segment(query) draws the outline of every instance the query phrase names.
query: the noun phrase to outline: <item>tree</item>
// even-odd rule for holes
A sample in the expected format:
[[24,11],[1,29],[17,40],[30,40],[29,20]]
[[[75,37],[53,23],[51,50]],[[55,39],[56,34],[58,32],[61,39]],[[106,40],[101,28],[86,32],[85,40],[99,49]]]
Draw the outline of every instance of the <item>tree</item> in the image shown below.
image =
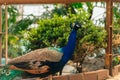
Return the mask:
[[96,53],[97,54],[99,49],[101,48],[105,48],[106,46],[106,42],[105,38],[106,40],[106,34],[107,36],[105,29],[103,27],[99,27],[92,24],[94,23],[91,23],[90,21],[86,22],[89,23],[85,25],[85,27],[80,30],[79,35],[82,37],[78,37],[77,42],[76,50],[74,56],[74,61],[78,63],[81,63],[77,65],[78,72],[82,72],[82,65],[84,60],[87,55],[92,55],[90,54]]

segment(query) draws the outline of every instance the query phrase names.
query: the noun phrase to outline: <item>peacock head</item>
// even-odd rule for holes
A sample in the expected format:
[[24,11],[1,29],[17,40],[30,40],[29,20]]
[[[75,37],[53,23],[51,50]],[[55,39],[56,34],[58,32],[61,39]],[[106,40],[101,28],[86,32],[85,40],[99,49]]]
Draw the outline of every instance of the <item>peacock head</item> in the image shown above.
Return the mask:
[[21,78],[16,76],[19,76],[23,73],[21,71],[15,70],[11,70],[7,68],[3,67],[5,68],[0,68],[0,80],[16,80],[16,78]]
[[80,24],[77,20],[76,22],[72,23],[74,24],[70,23],[70,28],[72,29],[79,30],[77,29],[82,28],[81,22]]
[[83,28],[82,27],[81,23],[77,22],[75,22],[73,26],[75,30],[78,30],[79,28]]

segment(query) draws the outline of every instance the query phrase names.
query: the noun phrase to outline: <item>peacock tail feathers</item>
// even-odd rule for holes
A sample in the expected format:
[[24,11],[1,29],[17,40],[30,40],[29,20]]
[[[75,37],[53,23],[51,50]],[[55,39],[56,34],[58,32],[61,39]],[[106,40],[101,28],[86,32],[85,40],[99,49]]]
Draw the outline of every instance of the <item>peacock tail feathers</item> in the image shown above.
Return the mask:
[[0,80],[16,80],[16,78],[21,77],[23,72],[24,71],[10,69],[9,68],[10,65],[4,65],[6,66],[2,66],[0,69]]

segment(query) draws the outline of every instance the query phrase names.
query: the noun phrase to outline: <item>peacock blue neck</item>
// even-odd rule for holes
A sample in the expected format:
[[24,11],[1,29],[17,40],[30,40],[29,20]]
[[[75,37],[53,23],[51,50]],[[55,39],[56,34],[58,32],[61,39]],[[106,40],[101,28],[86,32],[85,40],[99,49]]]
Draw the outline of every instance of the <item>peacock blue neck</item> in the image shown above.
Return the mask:
[[68,42],[66,46],[62,48],[62,50],[64,55],[63,56],[62,61],[67,62],[71,57],[74,52],[76,41],[76,32],[77,32],[74,28],[70,34],[69,39],[68,37]]

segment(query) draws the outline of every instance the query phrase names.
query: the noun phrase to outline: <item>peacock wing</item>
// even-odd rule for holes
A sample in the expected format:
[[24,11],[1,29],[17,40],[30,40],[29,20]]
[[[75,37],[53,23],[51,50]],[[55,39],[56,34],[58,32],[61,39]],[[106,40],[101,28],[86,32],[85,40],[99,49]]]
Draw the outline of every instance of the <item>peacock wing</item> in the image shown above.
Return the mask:
[[15,66],[19,68],[26,69],[40,69],[45,67],[46,69],[45,65],[46,67],[46,61],[49,62],[59,62],[61,59],[63,54],[60,52],[56,50],[51,50],[48,48],[44,48],[42,49],[38,49],[30,52],[24,55],[13,59],[8,62],[8,64],[10,64]]
[[9,64],[16,63],[24,62],[33,61],[47,61],[45,60],[49,61],[56,62],[60,61],[60,59],[61,59],[63,54],[55,50],[51,50],[47,48],[42,48],[44,49],[38,49],[30,52],[22,56],[12,59],[8,62]]

